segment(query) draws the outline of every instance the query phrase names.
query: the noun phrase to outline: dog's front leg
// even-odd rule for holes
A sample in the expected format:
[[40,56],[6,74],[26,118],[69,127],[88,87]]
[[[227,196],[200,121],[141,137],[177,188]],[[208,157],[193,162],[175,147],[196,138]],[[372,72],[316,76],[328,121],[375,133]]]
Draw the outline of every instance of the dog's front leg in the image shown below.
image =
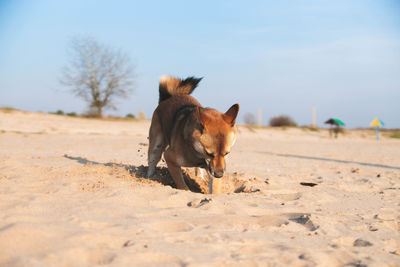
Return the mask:
[[189,189],[185,182],[182,174],[181,167],[176,163],[176,159],[175,154],[169,149],[164,153],[164,157],[168,167],[168,169],[178,189],[189,190]]
[[204,174],[205,170],[204,169],[199,167],[195,167],[195,174],[196,176],[201,178],[203,181],[205,177],[204,178]]
[[209,183],[209,194],[220,194],[221,192],[221,182],[222,178],[213,178],[209,172],[210,171],[207,171]]

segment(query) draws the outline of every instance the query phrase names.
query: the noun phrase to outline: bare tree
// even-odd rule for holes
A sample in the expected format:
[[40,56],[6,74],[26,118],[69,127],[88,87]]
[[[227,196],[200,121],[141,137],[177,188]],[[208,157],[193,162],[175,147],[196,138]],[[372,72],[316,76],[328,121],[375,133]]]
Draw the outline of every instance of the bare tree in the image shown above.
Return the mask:
[[255,125],[256,123],[256,119],[254,114],[249,112],[245,114],[244,117],[244,122],[248,125]]
[[71,90],[76,96],[80,97],[89,104],[89,114],[99,117],[103,116],[103,110],[108,108],[116,110],[115,99],[128,97],[133,90],[134,86],[134,70],[130,62],[130,57],[119,50],[115,50],[98,43],[97,41],[91,38],[84,38],[82,39],[75,39],[71,42],[70,51],[70,62],[62,69],[62,75],[60,80],[61,84],[71,88]]

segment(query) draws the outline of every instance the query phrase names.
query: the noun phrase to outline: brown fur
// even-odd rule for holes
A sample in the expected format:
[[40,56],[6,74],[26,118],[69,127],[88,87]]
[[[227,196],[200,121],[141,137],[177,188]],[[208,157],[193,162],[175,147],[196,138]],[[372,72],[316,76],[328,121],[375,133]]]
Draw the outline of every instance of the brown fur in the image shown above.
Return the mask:
[[181,167],[197,167],[204,168],[215,177],[219,178],[223,176],[225,169],[225,157],[229,152],[235,140],[236,132],[235,122],[239,108],[238,104],[233,105],[226,113],[222,113],[216,110],[209,108],[203,108],[197,100],[189,95],[195,88],[201,79],[197,79],[192,77],[182,80],[171,77],[162,77],[160,83],[160,102],[153,114],[149,135],[149,142],[148,159],[149,167],[147,175],[149,178],[154,174],[155,168],[160,159],[163,152],[170,173],[178,189],[188,189],[183,179]]

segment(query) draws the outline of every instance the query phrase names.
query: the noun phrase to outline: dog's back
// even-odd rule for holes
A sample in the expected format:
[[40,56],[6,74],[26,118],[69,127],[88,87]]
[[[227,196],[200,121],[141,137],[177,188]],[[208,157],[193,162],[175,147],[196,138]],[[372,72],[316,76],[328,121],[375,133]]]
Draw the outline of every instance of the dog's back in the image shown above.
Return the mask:
[[183,80],[168,76],[163,76],[160,78],[159,91],[159,104],[154,113],[156,113],[160,123],[167,142],[171,141],[170,140],[171,132],[174,125],[174,117],[178,110],[182,109],[184,107],[201,106],[199,102],[194,98],[190,95],[198,85],[202,78],[189,77]]

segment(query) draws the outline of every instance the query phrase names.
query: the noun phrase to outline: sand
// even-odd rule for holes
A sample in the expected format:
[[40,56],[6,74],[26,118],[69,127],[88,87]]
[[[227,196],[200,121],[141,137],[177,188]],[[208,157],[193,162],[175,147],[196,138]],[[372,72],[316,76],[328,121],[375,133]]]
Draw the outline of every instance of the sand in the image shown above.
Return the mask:
[[195,176],[192,169],[185,170],[193,192],[174,189],[164,162],[160,162],[156,177],[152,180],[145,178],[149,121],[119,120],[97,120],[18,111],[1,110],[0,116],[0,266],[85,266],[98,264],[116,266],[313,266],[400,266],[400,140],[384,137],[378,142],[371,131],[350,131],[336,139],[330,139],[327,130],[312,131],[305,129],[254,129],[240,125],[237,142],[227,161],[227,173],[222,182],[222,194],[210,195],[207,190],[207,182]]

